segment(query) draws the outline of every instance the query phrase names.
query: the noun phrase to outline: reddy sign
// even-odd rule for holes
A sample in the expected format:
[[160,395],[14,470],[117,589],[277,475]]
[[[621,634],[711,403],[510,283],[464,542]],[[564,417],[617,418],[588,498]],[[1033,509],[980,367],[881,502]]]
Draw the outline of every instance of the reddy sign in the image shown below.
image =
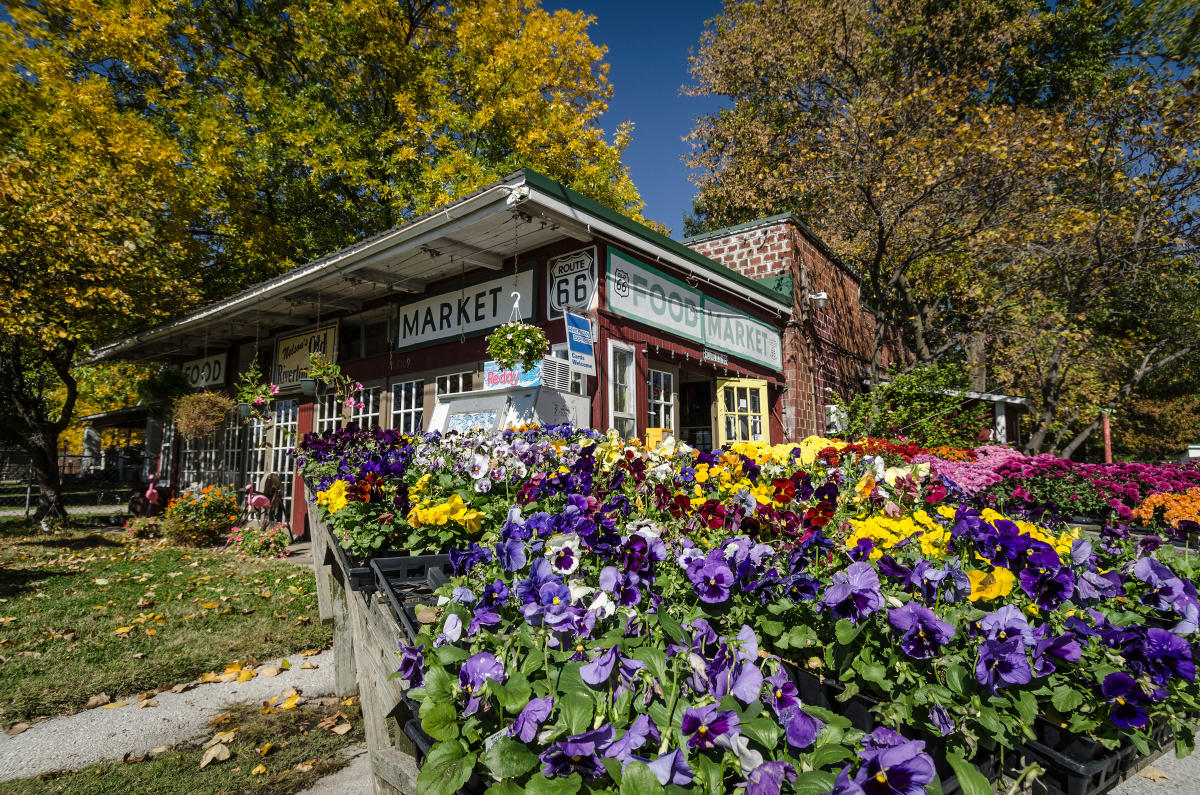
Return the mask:
[[485,361],[482,390],[491,390],[509,387],[533,387],[540,386],[542,382],[542,365],[540,361],[531,368],[523,370],[513,368],[505,369],[499,367],[495,361]]

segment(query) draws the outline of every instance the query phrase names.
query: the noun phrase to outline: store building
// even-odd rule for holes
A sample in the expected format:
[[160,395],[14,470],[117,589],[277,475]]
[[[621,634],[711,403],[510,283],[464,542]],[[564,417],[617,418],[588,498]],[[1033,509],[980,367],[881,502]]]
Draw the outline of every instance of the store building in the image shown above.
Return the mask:
[[[231,419],[225,430],[204,441],[186,442],[164,428],[159,486],[183,489],[208,483],[258,483],[273,473],[284,481],[286,514],[295,529],[304,526],[291,450],[304,433],[336,427],[344,418],[332,396],[302,394],[301,383],[309,350],[323,350],[366,387],[350,420],[413,432],[502,423],[516,416],[547,422],[570,421],[631,436],[670,435],[704,449],[739,440],[789,441],[825,431],[827,389],[846,390],[862,380],[875,331],[874,318],[860,303],[857,276],[843,265],[793,216],[779,216],[677,242],[527,169],[450,205],[175,320],[101,347],[93,358],[177,363],[198,389],[232,389],[238,375],[256,360],[281,388],[270,425]],[[485,335],[515,315],[546,330],[553,353],[526,382],[486,367]],[[583,373],[567,362],[564,308],[584,311],[592,324],[595,370]]]

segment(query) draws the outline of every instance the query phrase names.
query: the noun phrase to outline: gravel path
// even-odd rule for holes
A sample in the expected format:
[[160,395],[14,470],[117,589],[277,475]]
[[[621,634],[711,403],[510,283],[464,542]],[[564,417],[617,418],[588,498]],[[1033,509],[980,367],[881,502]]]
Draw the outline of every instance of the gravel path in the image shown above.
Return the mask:
[[[102,761],[122,758],[127,752],[139,755],[159,746],[170,745],[211,733],[209,720],[230,704],[265,702],[289,688],[294,688],[306,698],[333,695],[333,652],[328,650],[308,658],[293,655],[287,658],[292,667],[274,677],[257,676],[250,681],[202,684],[181,693],[164,692],[155,696],[158,707],[139,709],[135,697],[128,706],[111,709],[97,708],[36,723],[23,733],[15,736],[0,734],[0,781],[27,777],[50,771],[79,768]],[[317,666],[316,670],[300,669],[305,660]]]

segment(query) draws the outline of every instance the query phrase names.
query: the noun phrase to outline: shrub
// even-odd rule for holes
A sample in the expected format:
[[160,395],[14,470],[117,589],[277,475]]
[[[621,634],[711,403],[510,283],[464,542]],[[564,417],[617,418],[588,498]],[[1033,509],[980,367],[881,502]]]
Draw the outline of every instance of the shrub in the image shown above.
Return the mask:
[[231,398],[216,392],[199,392],[181,397],[175,404],[174,419],[176,428],[183,437],[192,440],[202,438],[210,435],[222,427],[235,404]]
[[237,520],[238,507],[235,493],[231,487],[208,486],[199,492],[188,492],[170,502],[160,518],[163,536],[177,544],[192,546],[208,546],[220,544]]
[[162,528],[158,519],[154,517],[135,517],[125,521],[124,532],[128,539],[153,539],[162,537]]
[[285,557],[289,554],[288,547],[291,542],[291,533],[287,524],[277,523],[260,528],[250,524],[242,526],[235,526],[229,531],[228,544],[230,549],[244,556],[269,558],[274,557]]

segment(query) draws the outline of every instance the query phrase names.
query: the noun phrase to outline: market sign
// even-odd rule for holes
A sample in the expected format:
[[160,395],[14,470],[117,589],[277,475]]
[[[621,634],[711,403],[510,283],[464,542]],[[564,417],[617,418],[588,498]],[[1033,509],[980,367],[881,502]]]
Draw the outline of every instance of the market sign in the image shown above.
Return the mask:
[[227,354],[223,353],[216,355],[190,360],[182,364],[181,368],[188,381],[190,387],[194,389],[200,389],[211,386],[224,385],[226,378]]
[[535,387],[542,385],[542,362],[538,361],[533,367],[527,369],[515,368],[502,368],[494,361],[487,361],[484,365],[483,381],[480,390],[491,390],[509,387]]
[[301,378],[307,374],[310,353],[321,353],[332,362],[337,359],[337,323],[306,329],[278,337],[276,341],[271,381],[285,391],[299,388]]
[[596,293],[596,249],[592,247],[551,259],[548,264],[547,295],[547,317],[554,318],[560,316],[569,305],[591,310]]
[[609,249],[606,299],[608,309],[616,314],[639,321],[717,350],[782,371],[781,335],[777,329],[704,294],[699,290],[643,264],[617,251]]
[[399,308],[397,349],[402,350],[427,345],[439,341],[487,331],[509,320],[513,305],[512,292],[519,292],[521,320],[531,321],[534,317],[534,272],[531,268],[520,272],[515,279],[510,275],[467,286],[403,305]]

